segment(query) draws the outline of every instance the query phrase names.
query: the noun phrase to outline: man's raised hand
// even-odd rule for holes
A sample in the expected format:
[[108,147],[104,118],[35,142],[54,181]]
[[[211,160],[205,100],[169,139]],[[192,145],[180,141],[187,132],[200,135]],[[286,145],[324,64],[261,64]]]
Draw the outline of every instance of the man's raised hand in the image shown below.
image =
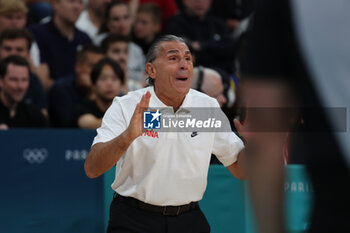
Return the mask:
[[151,95],[150,92],[148,92],[142,96],[141,101],[137,104],[133,115],[130,121],[130,122],[129,126],[127,130],[129,138],[133,140],[140,136],[143,132],[142,121],[143,116],[143,112],[147,110],[149,106],[149,103]]

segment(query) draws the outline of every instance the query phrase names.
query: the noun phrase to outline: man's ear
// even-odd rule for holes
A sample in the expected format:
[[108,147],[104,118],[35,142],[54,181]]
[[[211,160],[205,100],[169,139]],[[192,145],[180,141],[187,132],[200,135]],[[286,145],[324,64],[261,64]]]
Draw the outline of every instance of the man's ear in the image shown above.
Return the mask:
[[151,77],[153,79],[157,78],[156,77],[156,70],[154,66],[155,65],[149,62],[146,64],[146,71],[150,78]]

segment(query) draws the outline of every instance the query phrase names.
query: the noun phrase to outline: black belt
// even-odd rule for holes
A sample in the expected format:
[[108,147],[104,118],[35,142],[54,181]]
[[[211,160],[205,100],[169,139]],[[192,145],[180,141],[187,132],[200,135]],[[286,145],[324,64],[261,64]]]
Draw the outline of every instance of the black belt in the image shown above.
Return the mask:
[[118,199],[122,202],[134,207],[144,210],[152,212],[160,213],[164,215],[175,216],[188,212],[194,209],[198,209],[199,207],[198,202],[192,202],[188,204],[177,206],[159,206],[146,203],[132,197],[125,197],[120,195],[116,193],[114,193],[114,198]]

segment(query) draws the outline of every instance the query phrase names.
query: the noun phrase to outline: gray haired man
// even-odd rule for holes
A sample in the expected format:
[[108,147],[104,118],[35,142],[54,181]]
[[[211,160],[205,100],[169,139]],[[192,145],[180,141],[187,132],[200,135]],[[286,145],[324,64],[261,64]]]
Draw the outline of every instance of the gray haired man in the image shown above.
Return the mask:
[[[116,177],[112,185],[115,195],[111,205],[108,232],[210,232],[210,227],[205,217],[199,208],[198,201],[202,199],[206,186],[211,153],[215,154],[236,178],[243,178],[242,157],[240,153],[244,146],[242,141],[232,132],[213,132],[209,133],[179,132],[154,132],[145,131],[142,126],[142,118],[145,109],[166,109],[173,114],[189,111],[192,107],[219,108],[217,100],[200,92],[190,89],[193,71],[192,56],[188,47],[182,38],[170,35],[166,35],[152,45],[147,57],[146,69],[152,84],[146,88],[132,92],[122,97],[115,98],[113,103],[104,116],[102,125],[98,130],[90,152],[85,163],[86,174],[91,178],[100,176],[116,165]],[[154,119],[159,118],[158,111],[153,115]]]

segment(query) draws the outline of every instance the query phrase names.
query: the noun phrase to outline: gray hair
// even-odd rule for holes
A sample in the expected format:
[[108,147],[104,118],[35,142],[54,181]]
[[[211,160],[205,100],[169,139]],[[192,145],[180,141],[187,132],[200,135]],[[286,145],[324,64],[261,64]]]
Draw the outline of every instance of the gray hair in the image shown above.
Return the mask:
[[[183,38],[173,35],[165,35],[161,37],[154,42],[149,49],[146,56],[146,63],[151,63],[156,59],[159,54],[160,46],[161,43],[166,42],[176,41],[179,42],[184,43],[189,47],[187,42]],[[147,79],[149,85],[154,85],[154,79],[153,79],[149,77]]]

